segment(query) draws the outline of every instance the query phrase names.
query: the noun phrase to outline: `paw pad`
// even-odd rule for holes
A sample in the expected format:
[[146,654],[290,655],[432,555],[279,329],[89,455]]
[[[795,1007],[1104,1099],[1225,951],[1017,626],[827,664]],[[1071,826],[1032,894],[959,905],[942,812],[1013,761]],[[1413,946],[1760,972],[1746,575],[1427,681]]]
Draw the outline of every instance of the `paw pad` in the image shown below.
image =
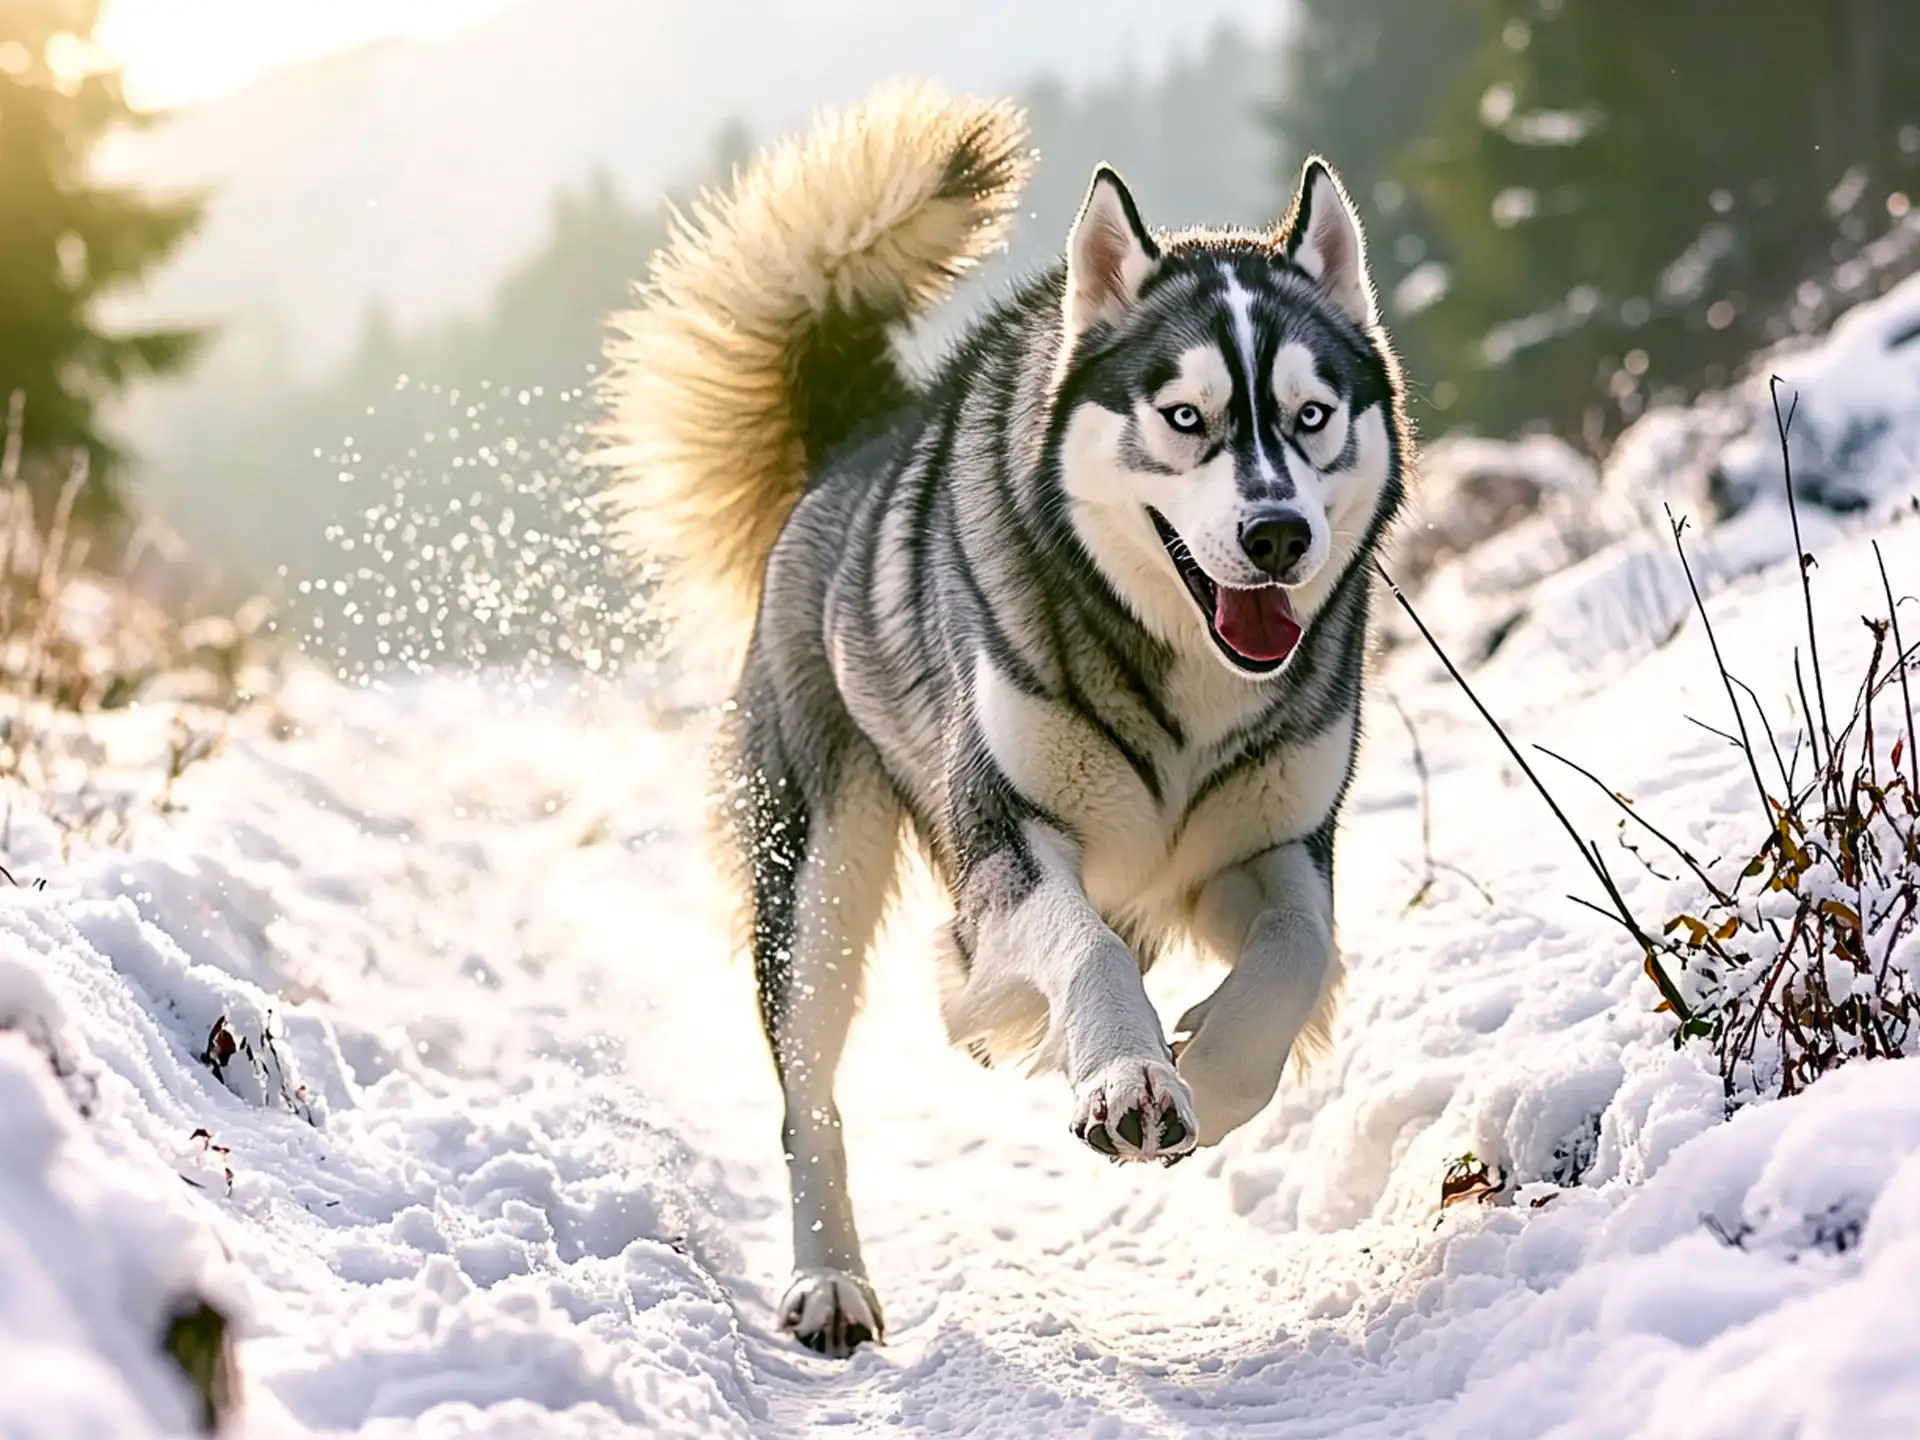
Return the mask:
[[1168,1164],[1192,1151],[1197,1133],[1189,1091],[1172,1067],[1159,1061],[1123,1061],[1111,1066],[1080,1090],[1073,1131],[1089,1147],[1115,1161],[1160,1160]]

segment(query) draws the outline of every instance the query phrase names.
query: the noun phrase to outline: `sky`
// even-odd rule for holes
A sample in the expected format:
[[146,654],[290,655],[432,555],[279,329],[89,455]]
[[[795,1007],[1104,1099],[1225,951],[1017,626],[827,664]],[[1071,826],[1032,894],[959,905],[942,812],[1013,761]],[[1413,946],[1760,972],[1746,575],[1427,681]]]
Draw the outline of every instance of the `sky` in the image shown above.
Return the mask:
[[434,36],[447,33],[503,7],[507,0],[109,0],[96,40],[109,59],[122,66],[129,97],[141,109],[173,108],[230,95],[273,67],[319,57],[386,35]]

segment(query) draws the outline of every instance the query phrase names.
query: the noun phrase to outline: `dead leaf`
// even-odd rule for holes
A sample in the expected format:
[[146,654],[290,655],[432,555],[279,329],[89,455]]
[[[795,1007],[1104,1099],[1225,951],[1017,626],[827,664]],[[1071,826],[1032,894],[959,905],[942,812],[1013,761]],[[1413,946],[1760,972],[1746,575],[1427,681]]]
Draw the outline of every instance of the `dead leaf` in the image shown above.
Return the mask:
[[1441,1203],[1443,1209],[1471,1200],[1486,1202],[1503,1188],[1504,1178],[1496,1179],[1485,1164],[1469,1153],[1452,1162],[1442,1184]]
[[1819,904],[1819,909],[1852,932],[1858,938],[1860,930],[1860,920],[1857,911],[1838,899],[1823,899]]
[[1688,932],[1688,943],[1695,947],[1704,946],[1710,934],[1709,929],[1705,923],[1692,915],[1681,914],[1672,918],[1663,929],[1663,934],[1671,934],[1677,929],[1684,926]]
[[205,1051],[200,1059],[218,1074],[239,1050],[239,1041],[229,1027],[227,1017],[223,1014],[216,1021],[210,1032]]

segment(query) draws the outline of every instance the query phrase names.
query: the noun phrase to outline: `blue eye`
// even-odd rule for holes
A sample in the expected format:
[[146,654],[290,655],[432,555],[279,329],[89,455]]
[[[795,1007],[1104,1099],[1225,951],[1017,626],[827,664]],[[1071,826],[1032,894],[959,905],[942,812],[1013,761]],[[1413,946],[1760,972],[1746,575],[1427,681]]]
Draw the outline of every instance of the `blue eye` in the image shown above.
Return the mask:
[[1195,406],[1188,404],[1180,404],[1163,409],[1160,413],[1170,427],[1178,433],[1190,435],[1199,434],[1204,428],[1204,418]]
[[1318,402],[1308,402],[1299,409],[1296,419],[1297,428],[1303,433],[1314,433],[1323,429],[1333,416],[1331,408]]

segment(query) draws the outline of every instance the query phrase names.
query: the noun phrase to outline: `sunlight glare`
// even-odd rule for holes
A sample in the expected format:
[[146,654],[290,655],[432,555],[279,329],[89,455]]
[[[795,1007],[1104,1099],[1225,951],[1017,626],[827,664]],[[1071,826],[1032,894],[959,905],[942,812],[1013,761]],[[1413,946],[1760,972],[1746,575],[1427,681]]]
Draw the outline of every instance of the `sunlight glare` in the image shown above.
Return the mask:
[[503,7],[507,0],[109,0],[97,36],[99,48],[111,62],[123,65],[128,96],[141,109],[168,109],[216,99],[239,90],[275,67],[312,60],[384,36],[430,37],[448,34]]

